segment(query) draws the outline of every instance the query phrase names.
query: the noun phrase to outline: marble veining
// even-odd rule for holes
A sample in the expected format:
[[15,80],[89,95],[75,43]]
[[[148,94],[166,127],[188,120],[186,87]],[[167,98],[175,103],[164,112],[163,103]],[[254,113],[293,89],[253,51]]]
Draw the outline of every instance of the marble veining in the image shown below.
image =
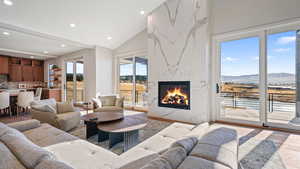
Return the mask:
[[[203,121],[207,121],[208,117],[208,95],[209,91],[208,84],[208,66],[209,62],[206,46],[208,42],[208,27],[209,19],[207,9],[207,0],[169,0],[152,12],[148,19],[148,41],[149,63],[149,98],[148,103],[150,115],[169,119],[185,121],[197,123]],[[191,81],[191,110],[187,110],[168,108],[158,106],[158,81],[187,81]]]

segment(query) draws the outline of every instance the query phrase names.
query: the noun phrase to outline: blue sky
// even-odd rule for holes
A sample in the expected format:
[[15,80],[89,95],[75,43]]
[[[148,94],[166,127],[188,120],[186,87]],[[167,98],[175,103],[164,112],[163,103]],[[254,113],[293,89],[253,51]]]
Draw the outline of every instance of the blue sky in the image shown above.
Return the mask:
[[[224,42],[221,45],[221,69],[222,75],[230,75],[237,76],[242,75],[259,74],[259,37],[252,37],[239,40]],[[287,32],[268,35],[267,41],[268,69],[268,73],[295,73],[295,52],[296,44],[295,46],[296,35],[296,31]]]
[[[76,64],[77,73],[79,74],[83,74],[84,69],[84,65],[82,64]],[[73,73],[73,63],[71,62],[67,62],[67,73]]]
[[[133,75],[133,64],[121,64],[120,67],[120,76],[124,76]],[[136,63],[136,74],[139,75],[145,75],[143,76],[147,75],[147,66],[146,64]]]

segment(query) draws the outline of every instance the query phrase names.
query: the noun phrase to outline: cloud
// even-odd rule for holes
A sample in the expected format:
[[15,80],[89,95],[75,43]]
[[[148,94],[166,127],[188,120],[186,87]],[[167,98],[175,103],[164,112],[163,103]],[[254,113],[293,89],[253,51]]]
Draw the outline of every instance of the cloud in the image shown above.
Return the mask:
[[293,42],[295,42],[296,38],[296,36],[283,36],[285,37],[281,37],[277,39],[277,43],[280,44],[287,44]]
[[224,60],[225,61],[233,62],[234,61],[239,60],[237,58],[227,57],[225,57]]
[[257,56],[252,58],[254,59],[252,60],[259,60],[259,57]]
[[278,48],[273,50],[276,52],[287,52],[291,50],[290,48]]

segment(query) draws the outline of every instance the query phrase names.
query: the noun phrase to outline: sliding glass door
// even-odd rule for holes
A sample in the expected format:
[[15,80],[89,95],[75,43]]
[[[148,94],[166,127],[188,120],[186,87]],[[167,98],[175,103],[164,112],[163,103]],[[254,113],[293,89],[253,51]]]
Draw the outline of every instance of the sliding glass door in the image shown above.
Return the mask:
[[270,29],[258,31],[250,34],[223,38],[216,43],[217,47],[218,62],[216,82],[217,84],[216,98],[217,102],[218,120],[242,123],[268,126],[293,129],[300,129],[300,116],[297,109],[300,105],[297,106],[297,100],[300,103],[300,36],[296,25],[294,27]]
[[71,102],[83,102],[84,100],[84,73],[83,75],[84,68],[84,64],[82,59],[77,59],[75,60],[67,61],[65,65],[66,65],[66,76],[65,85],[66,101]]
[[227,41],[220,43],[221,71],[220,87],[221,109],[221,118],[226,118],[240,120],[255,121],[259,121],[260,119],[259,115],[260,111],[259,90],[259,57],[260,49],[259,51],[260,42],[259,37],[254,36],[240,39]]
[[125,105],[129,107],[146,107],[147,82],[148,78],[148,61],[146,57],[127,57],[125,58],[119,58],[119,92],[121,97],[122,95],[125,99]]

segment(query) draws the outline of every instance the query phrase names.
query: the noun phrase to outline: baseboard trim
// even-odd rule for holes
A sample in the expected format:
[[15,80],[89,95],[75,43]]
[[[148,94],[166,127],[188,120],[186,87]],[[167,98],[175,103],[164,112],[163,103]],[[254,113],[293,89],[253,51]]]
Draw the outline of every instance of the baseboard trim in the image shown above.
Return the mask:
[[280,128],[272,127],[267,127],[255,125],[248,124],[244,124],[240,123],[230,122],[219,120],[216,121],[212,123],[214,123],[223,124],[235,126],[242,127],[253,128],[266,130],[277,131],[281,132],[285,132],[293,134],[300,134],[300,131],[289,129]]
[[148,114],[148,117],[149,119],[161,121],[175,123],[176,122],[181,123],[193,125],[196,125],[196,123],[193,123],[181,121],[168,119],[158,117],[150,116]]

